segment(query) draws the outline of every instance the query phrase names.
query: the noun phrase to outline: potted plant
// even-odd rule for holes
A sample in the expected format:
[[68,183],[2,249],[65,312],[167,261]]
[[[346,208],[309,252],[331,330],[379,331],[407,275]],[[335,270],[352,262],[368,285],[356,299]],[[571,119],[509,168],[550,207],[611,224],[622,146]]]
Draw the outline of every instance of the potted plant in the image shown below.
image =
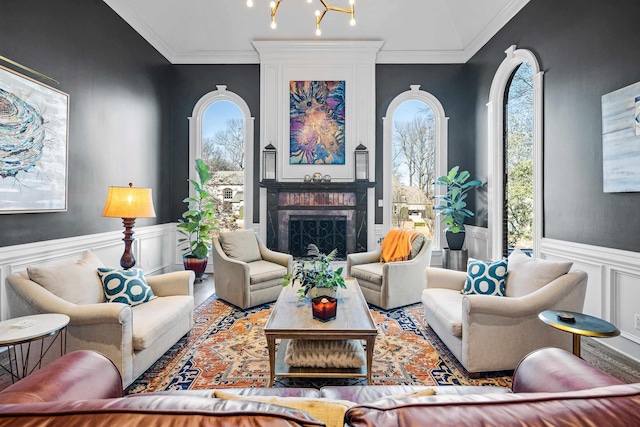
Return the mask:
[[477,180],[467,181],[470,176],[468,171],[459,171],[459,166],[455,166],[449,171],[447,175],[438,177],[435,184],[446,186],[446,194],[442,195],[436,196],[442,203],[433,207],[442,217],[443,222],[448,226],[445,233],[449,249],[456,250],[462,249],[465,237],[464,218],[475,216],[473,212],[466,208],[466,202],[467,194],[470,189],[482,185],[481,181]]
[[346,288],[345,282],[342,276],[342,266],[335,270],[331,269],[331,263],[337,252],[336,248],[327,255],[320,252],[318,247],[314,244],[308,244],[308,255],[316,258],[312,261],[304,261],[300,264],[295,265],[293,273],[284,276],[283,286],[286,286],[293,282],[297,281],[301,288],[297,291],[302,299],[306,296],[314,297],[324,295],[334,297],[338,288]]
[[188,204],[188,210],[183,213],[178,225],[178,231],[184,236],[177,241],[183,246],[183,261],[185,269],[194,271],[198,280],[203,277],[212,243],[212,232],[218,229],[215,214],[215,199],[206,188],[207,183],[211,180],[212,176],[209,166],[201,159],[197,159],[195,166],[197,174],[197,180],[188,179],[194,190],[193,196],[187,197],[183,201]]

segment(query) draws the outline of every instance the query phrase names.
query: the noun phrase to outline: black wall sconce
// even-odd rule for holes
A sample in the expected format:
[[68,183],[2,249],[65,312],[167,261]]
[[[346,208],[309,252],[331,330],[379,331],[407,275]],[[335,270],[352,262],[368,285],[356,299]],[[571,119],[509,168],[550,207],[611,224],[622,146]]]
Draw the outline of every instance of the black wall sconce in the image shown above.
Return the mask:
[[263,154],[263,181],[276,181],[276,163],[277,151],[271,142],[266,146],[264,147]]
[[355,181],[369,181],[369,152],[366,146],[365,147],[361,142],[356,148],[354,152],[355,162]]

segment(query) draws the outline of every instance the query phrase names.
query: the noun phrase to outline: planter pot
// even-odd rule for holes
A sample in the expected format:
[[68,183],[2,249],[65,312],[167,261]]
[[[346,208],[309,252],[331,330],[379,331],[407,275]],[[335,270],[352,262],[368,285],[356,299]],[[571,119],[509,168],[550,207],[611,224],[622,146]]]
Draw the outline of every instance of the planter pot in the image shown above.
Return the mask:
[[449,249],[454,250],[458,250],[462,249],[465,239],[465,232],[461,231],[457,233],[453,233],[447,230],[445,234]]
[[200,281],[203,277],[208,262],[208,258],[198,258],[191,256],[183,256],[183,263],[185,270],[190,270],[194,271],[196,279]]
[[337,292],[337,290],[329,288],[321,287],[314,287],[309,290],[308,295],[312,299],[318,296],[328,296],[334,298],[336,298]]

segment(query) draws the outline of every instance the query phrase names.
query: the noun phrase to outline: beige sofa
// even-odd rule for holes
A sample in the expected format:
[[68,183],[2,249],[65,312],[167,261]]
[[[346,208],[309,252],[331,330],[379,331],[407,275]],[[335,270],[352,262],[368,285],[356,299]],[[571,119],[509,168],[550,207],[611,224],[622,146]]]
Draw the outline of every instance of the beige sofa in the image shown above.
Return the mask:
[[572,334],[552,328],[538,319],[538,313],[548,309],[555,309],[582,312],[587,283],[587,274],[579,270],[568,272],[572,263],[557,263],[545,260],[531,259],[518,250],[509,257],[506,280],[506,296],[466,295],[461,293],[468,273],[438,268],[428,268],[425,272],[426,287],[422,295],[426,321],[470,374],[474,376],[482,372],[508,370],[513,370],[521,359],[531,351],[544,347],[556,347],[571,351],[572,347]]
[[29,267],[27,271],[11,274],[7,279],[7,293],[10,318],[42,313],[59,313],[68,315],[71,319],[67,329],[67,352],[83,349],[95,350],[104,354],[115,364],[121,374],[124,388],[128,386],[183,336],[190,331],[193,323],[194,300],[193,295],[194,274],[190,271],[175,272],[145,278],[157,298],[141,304],[133,306],[117,302],[107,302],[96,269],[105,265],[93,254],[89,253],[77,262],[65,263],[44,267]]

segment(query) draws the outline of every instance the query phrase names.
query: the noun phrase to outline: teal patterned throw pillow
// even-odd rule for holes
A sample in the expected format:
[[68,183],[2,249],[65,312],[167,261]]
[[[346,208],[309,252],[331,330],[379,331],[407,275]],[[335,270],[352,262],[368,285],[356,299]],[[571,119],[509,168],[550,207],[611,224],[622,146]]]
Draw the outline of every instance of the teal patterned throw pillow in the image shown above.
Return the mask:
[[98,268],[98,274],[102,282],[106,297],[109,302],[118,302],[127,304],[131,306],[139,305],[152,299],[156,298],[151,288],[144,277],[142,269],[135,269],[123,270],[112,268]]
[[507,273],[507,259],[493,262],[485,262],[478,260],[469,260],[467,268],[467,276],[464,289],[462,291],[463,294],[475,294],[501,296],[505,296],[505,281]]

